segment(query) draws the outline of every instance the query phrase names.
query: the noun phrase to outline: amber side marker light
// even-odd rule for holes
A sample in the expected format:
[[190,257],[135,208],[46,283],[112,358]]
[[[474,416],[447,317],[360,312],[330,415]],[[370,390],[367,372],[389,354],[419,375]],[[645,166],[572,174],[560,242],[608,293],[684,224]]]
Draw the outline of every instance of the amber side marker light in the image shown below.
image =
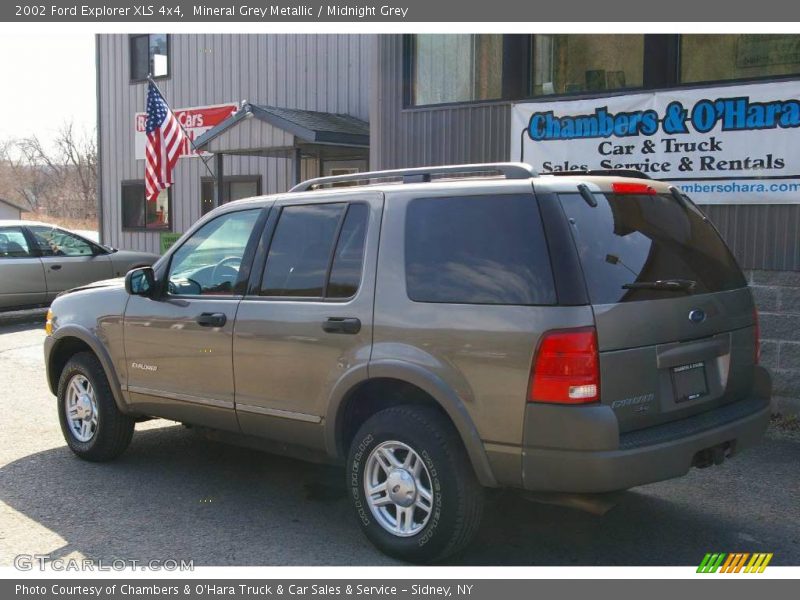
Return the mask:
[[53,325],[52,321],[53,317],[52,310],[48,309],[46,316],[46,320],[44,329],[47,336],[52,335]]

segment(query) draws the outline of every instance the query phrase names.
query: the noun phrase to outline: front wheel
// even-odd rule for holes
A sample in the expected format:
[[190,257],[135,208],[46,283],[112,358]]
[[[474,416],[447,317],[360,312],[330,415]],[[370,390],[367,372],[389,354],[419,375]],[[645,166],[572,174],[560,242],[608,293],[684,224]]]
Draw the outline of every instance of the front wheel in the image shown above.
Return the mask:
[[373,544],[388,555],[414,563],[428,563],[438,561],[463,549],[471,540],[479,527],[483,505],[483,490],[476,478],[457,433],[451,423],[438,411],[429,407],[403,405],[381,411],[366,421],[355,436],[348,457],[348,487],[361,528]]
[[116,404],[107,378],[100,362],[92,353],[82,352],[72,357],[65,366],[60,376],[57,395],[59,419],[63,435],[70,449],[78,456],[86,460],[97,462],[110,460],[120,455],[130,443],[135,425],[134,419],[120,412]]

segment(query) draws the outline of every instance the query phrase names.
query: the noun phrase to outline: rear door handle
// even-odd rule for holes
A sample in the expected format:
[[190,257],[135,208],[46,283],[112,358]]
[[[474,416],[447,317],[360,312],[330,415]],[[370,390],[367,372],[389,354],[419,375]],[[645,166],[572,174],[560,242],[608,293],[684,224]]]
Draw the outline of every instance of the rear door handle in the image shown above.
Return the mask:
[[356,334],[361,330],[361,321],[357,318],[330,317],[322,323],[323,330],[329,333]]
[[59,264],[53,264],[55,265],[50,265],[50,269],[54,271],[60,270],[63,267]]
[[199,325],[207,327],[220,327],[224,326],[227,320],[225,313],[201,313],[196,319],[196,321]]

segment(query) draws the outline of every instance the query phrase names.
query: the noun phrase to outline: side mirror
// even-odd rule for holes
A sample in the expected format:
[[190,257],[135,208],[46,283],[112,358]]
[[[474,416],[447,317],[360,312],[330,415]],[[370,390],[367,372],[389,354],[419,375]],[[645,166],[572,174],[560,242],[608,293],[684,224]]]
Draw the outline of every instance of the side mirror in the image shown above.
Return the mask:
[[125,288],[127,293],[131,295],[150,296],[154,291],[156,287],[155,282],[155,275],[152,267],[147,266],[130,270],[125,277]]

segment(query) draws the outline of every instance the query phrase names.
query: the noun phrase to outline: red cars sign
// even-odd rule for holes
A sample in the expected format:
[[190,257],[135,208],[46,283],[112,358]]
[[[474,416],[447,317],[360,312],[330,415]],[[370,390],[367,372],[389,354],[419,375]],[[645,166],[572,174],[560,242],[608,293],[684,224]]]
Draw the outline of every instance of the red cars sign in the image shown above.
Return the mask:
[[[224,104],[200,107],[173,109],[174,114],[185,130],[191,140],[195,140],[201,135],[237,112],[239,106],[235,103]],[[145,155],[146,137],[145,133],[146,113],[140,112],[135,114],[135,158],[144,160]],[[180,152],[180,157],[197,156],[187,140]]]

